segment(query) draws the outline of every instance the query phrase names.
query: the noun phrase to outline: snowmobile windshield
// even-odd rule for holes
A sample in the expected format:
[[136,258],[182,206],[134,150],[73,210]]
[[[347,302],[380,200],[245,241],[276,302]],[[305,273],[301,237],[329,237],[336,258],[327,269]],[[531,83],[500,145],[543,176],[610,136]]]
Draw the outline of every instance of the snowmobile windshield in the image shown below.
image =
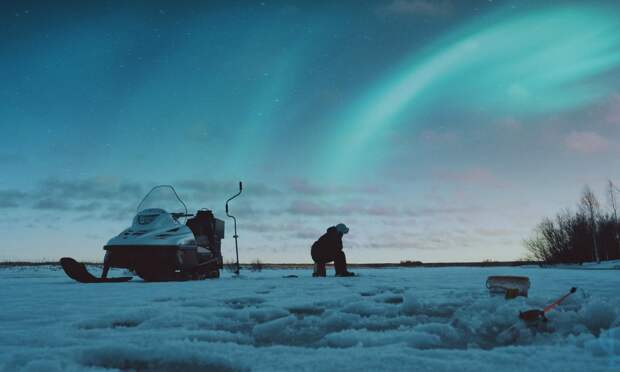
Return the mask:
[[186,215],[187,215],[187,208],[184,202],[180,198],[173,187],[169,185],[161,185],[153,188],[142,200],[137,209],[138,213],[148,209],[162,209],[167,212],[180,217]]

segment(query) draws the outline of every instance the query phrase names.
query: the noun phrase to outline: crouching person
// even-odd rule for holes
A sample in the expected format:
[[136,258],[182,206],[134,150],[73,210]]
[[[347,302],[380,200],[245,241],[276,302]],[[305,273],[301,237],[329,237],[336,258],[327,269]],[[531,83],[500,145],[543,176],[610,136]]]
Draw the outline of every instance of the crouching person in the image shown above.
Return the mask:
[[340,223],[339,225],[329,227],[326,232],[312,245],[311,252],[312,258],[315,263],[313,276],[326,276],[326,264],[333,261],[335,266],[336,276],[354,276],[355,274],[347,270],[346,258],[343,249],[342,236],[350,231],[345,224]]

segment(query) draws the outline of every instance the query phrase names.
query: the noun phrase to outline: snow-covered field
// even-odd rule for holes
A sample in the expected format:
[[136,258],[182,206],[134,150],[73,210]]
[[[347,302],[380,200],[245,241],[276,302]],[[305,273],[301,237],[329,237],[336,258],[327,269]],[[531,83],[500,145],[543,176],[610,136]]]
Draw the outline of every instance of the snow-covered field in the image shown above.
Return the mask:
[[[620,371],[620,270],[565,270],[530,268],[451,268],[373,269],[358,270],[358,278],[311,278],[309,270],[264,270],[260,272],[244,272],[241,278],[226,276],[218,280],[174,283],[146,283],[139,280],[118,284],[78,284],[65,277],[60,269],[48,267],[0,268],[0,370],[166,370],[170,371],[207,370],[309,370],[340,371],[357,370],[485,371],[489,370],[566,371]],[[484,285],[488,275],[526,275],[531,281],[530,297],[511,300],[490,296]],[[545,327],[527,328],[517,317],[519,310],[541,308],[567,291],[572,286],[579,286],[579,291],[549,316],[550,321]],[[299,278],[282,278],[293,273]]]

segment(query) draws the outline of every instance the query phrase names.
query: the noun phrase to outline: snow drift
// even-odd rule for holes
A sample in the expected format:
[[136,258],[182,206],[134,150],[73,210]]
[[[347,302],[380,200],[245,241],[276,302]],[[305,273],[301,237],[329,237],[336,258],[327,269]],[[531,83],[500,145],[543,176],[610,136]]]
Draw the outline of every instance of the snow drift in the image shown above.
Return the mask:
[[[375,269],[361,270],[358,278],[311,278],[308,270],[265,270],[259,273],[246,273],[240,278],[227,277],[206,282],[96,284],[84,285],[73,282],[55,267],[0,269],[0,295],[4,302],[0,310],[0,370],[211,370],[232,371],[255,370],[401,370],[405,369],[478,371],[483,370],[618,370],[620,366],[620,278],[618,270],[596,271],[525,268],[459,268]],[[487,275],[525,275],[531,278],[530,297],[507,301],[501,296],[490,296],[484,285]],[[519,311],[542,307],[572,287],[579,286],[579,291],[548,316],[551,322],[537,327],[528,327],[517,319]],[[281,278],[294,273],[300,278]]]

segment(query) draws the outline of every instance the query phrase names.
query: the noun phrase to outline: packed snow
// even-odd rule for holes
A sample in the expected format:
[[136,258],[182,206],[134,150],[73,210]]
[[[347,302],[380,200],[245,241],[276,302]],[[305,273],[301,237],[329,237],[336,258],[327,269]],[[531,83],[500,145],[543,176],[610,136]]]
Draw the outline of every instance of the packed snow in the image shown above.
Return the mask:
[[[264,270],[260,272],[243,272],[239,279],[227,273],[221,279],[190,282],[145,283],[137,278],[127,283],[81,284],[71,281],[58,267],[15,267],[0,269],[0,370],[48,371],[67,370],[214,370],[231,371],[316,370],[337,371],[360,370],[485,371],[489,370],[568,371],[620,371],[620,270],[568,270],[529,268],[401,268],[356,270],[361,276],[353,278],[312,278],[309,270]],[[484,280],[491,275],[511,275],[528,276],[532,283],[528,298],[506,299],[488,294]],[[548,316],[549,323],[529,327],[517,318],[520,311],[543,307],[569,290],[574,285],[579,290]],[[110,275],[124,275],[120,269]]]

